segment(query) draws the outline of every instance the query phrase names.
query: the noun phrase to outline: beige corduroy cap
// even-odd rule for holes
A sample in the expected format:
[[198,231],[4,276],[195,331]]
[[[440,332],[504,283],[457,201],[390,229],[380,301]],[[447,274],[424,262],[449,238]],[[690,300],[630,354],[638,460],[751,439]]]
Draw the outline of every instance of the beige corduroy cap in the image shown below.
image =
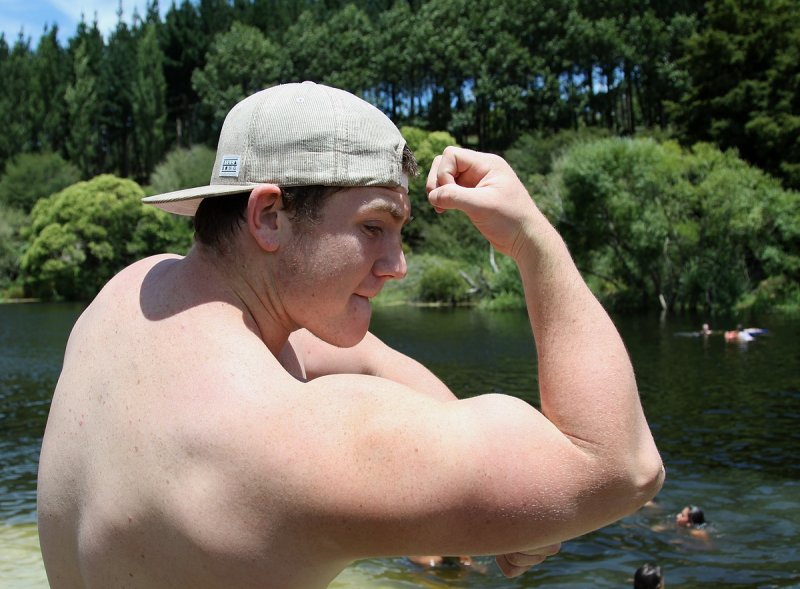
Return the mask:
[[143,202],[176,214],[193,216],[202,198],[249,192],[257,183],[270,183],[284,187],[313,185],[336,186],[408,186],[402,165],[405,141],[397,128],[387,116],[374,106],[346,91],[310,82],[278,85],[258,92],[242,100],[229,111],[222,128],[215,161],[209,185],[144,197]]

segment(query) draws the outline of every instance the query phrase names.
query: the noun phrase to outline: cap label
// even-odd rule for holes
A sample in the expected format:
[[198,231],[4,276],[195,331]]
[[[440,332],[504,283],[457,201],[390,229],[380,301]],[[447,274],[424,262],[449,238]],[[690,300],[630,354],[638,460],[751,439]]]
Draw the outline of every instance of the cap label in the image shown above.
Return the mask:
[[224,155],[222,158],[219,173],[219,177],[238,177],[240,168],[240,155]]

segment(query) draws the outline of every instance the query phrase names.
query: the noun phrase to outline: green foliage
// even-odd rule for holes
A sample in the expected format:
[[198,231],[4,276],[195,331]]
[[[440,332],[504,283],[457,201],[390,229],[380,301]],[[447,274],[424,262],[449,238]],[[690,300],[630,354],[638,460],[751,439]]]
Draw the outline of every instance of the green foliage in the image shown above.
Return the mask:
[[19,209],[25,213],[29,213],[37,201],[80,180],[80,173],[74,165],[64,160],[60,155],[52,153],[24,153],[17,156],[7,163],[5,173],[0,180],[0,203],[15,208]]
[[563,205],[560,192],[557,186],[553,186],[549,177],[554,163],[573,145],[611,136],[607,129],[586,127],[579,130],[566,129],[553,134],[537,133],[527,133],[520,136],[504,154],[504,158],[515,171],[529,192],[534,197],[538,207],[554,224],[563,218]]
[[[423,53],[417,50],[409,40],[415,31],[416,17],[406,0],[399,0],[392,3],[391,8],[380,13],[375,28],[375,50],[372,61],[377,74],[377,81],[378,90],[376,98],[376,105],[385,110],[394,121],[399,121],[401,112],[415,94],[415,81],[419,75]],[[413,119],[413,113],[406,119]],[[412,112],[415,105],[411,105]]]
[[133,132],[133,86],[136,81],[137,49],[137,40],[125,22],[120,19],[108,38],[108,42],[102,51],[100,62],[99,77],[97,81],[98,97],[100,102],[102,145],[101,150],[104,160],[102,167],[98,168],[96,174],[103,170],[116,173],[124,177],[131,176],[132,170],[131,140]]
[[132,118],[134,126],[135,168],[137,178],[147,179],[164,152],[164,127],[166,120],[166,110],[165,106],[166,84],[162,69],[163,55],[158,45],[155,24],[149,24],[144,29],[136,51],[135,76],[132,82],[131,99]]
[[800,314],[800,283],[792,281],[783,275],[767,278],[758,285],[756,289],[742,297],[736,306],[736,311],[741,313],[777,311],[789,314]]
[[460,272],[466,270],[467,266],[462,262],[450,259],[440,255],[406,253],[408,271],[406,277],[402,280],[394,280],[387,282],[380,294],[375,300],[376,304],[383,305],[412,302],[443,303],[452,304],[467,301],[470,294],[470,286],[467,280]]
[[74,54],[74,75],[65,92],[65,100],[70,132],[66,142],[66,148],[69,160],[77,166],[84,177],[89,177],[100,171],[102,158],[101,135],[102,102],[99,69],[91,38],[81,40]]
[[204,145],[196,145],[189,149],[183,148],[178,148],[170,152],[166,157],[155,169],[151,177],[148,192],[155,194],[183,189],[208,184],[210,179],[216,155],[215,151]]
[[782,275],[792,283],[798,280],[798,193],[783,191],[777,182],[740,160],[733,152],[723,153],[707,144],[697,144],[691,152],[684,152],[674,143],[659,144],[649,139],[610,139],[574,146],[557,164],[555,173],[564,198],[564,220],[560,227],[579,264],[598,293],[616,306],[657,307],[661,296],[670,307],[730,309],[767,278]]
[[[649,306],[661,293],[671,305],[720,307],[743,303],[742,293],[753,293],[753,306],[792,296],[797,277],[796,196],[735,163],[736,157],[700,147],[684,153],[664,140],[675,130],[685,147],[704,141],[732,150],[793,188],[800,184],[800,4],[793,0],[632,3],[628,1],[517,0],[330,0],[183,0],[173,3],[162,22],[156,3],[149,1],[145,16],[126,24],[121,19],[105,41],[97,26],[82,21],[68,43],[60,43],[57,29],[46,29],[38,46],[22,35],[10,43],[0,36],[0,119],[0,167],[19,154],[53,151],[67,158],[86,179],[106,171],[152,183],[157,191],[207,183],[209,169],[179,171],[178,158],[159,174],[152,170],[169,149],[215,143],[223,117],[235,102],[258,89],[285,81],[314,80],[348,89],[384,109],[403,130],[421,162],[422,176],[411,182],[412,221],[405,236],[414,253],[456,257],[476,276],[480,296],[490,296],[496,305],[513,305],[518,296],[489,288],[497,273],[488,266],[486,244],[461,213],[436,214],[427,203],[424,180],[433,156],[450,143],[505,154],[542,211],[569,236],[572,247],[594,289],[618,305]],[[595,163],[552,165],[568,150],[603,136],[653,137],[650,146],[612,147],[606,157],[588,150]],[[765,200],[745,214],[750,198]],[[733,199],[720,201],[717,191],[730,191]],[[37,197],[25,196],[27,210]]]
[[[420,173],[416,178],[409,179],[409,195],[413,220],[406,228],[404,236],[405,241],[413,248],[419,246],[432,225],[436,225],[439,221],[438,216],[428,202],[426,188],[427,174],[435,157],[441,154],[445,147],[456,144],[455,138],[445,132],[438,131],[430,132],[416,127],[404,126],[400,130],[409,147],[414,153],[419,165]],[[440,254],[449,250],[438,250]]]
[[214,40],[207,54],[205,67],[195,70],[192,79],[192,84],[203,104],[213,115],[214,120],[220,126],[231,107],[250,94],[278,83],[286,72],[288,65],[287,57],[282,47],[269,40],[258,30],[235,21],[229,31],[218,35]]
[[19,264],[24,242],[20,232],[27,222],[27,215],[20,210],[0,203],[0,298],[4,298],[2,293],[7,292],[16,282],[19,272]]
[[58,152],[63,150],[67,134],[66,110],[63,98],[66,89],[68,76],[64,76],[70,66],[66,51],[58,41],[58,28],[54,26],[41,37],[34,60],[34,74],[31,95],[33,130],[38,139],[37,143],[40,149]]
[[437,263],[431,264],[424,270],[420,280],[419,289],[419,299],[424,302],[442,302],[452,304],[463,302],[468,299],[468,285],[465,279],[460,275],[458,264],[450,260],[442,259]]
[[19,153],[34,148],[33,137],[33,105],[26,99],[31,92],[34,56],[30,46],[30,38],[24,38],[21,32],[10,50],[4,38],[0,39],[0,111],[0,118],[3,122],[3,128],[0,134],[0,166],[9,158]]
[[166,103],[168,107],[168,124],[166,130],[169,138],[177,146],[188,146],[193,141],[202,141],[205,120],[197,116],[199,98],[192,86],[192,73],[203,66],[211,39],[206,35],[201,33],[202,27],[197,7],[189,0],[183,0],[175,5],[167,13],[164,21],[159,28],[159,44],[164,55],[163,71],[167,83],[166,94]]
[[190,242],[190,231],[183,219],[176,218],[154,208],[142,205],[140,200],[145,194],[135,182],[108,175],[101,175],[87,182],[81,182],[39,201],[33,208],[30,227],[26,233],[27,245],[21,260],[21,274],[28,294],[35,297],[77,300],[91,299],[108,279],[124,267],[141,257],[166,250],[186,251]]
[[511,259],[505,256],[498,256],[496,262],[496,269],[487,274],[487,282],[490,296],[482,298],[480,304],[481,308],[492,310],[510,310],[526,308],[524,291],[517,266]]
[[712,0],[706,3],[706,14],[701,29],[688,40],[682,62],[688,72],[690,84],[681,100],[671,104],[674,116],[687,142],[712,141],[724,149],[737,148],[743,158],[784,179],[787,186],[800,189],[800,143],[796,140],[800,133],[800,4],[794,0],[758,0],[750,2],[733,2],[729,0]]
[[319,78],[323,83],[338,87],[360,95],[374,86],[377,80],[377,75],[373,63],[375,48],[374,28],[367,14],[350,2],[337,11],[327,20],[324,31],[327,36],[322,47],[318,46],[321,56],[325,56],[323,63],[323,75]]
[[374,59],[376,49],[374,27],[366,13],[350,2],[338,10],[316,14],[306,10],[288,30],[285,39],[287,51],[293,63],[292,73],[295,80],[312,80],[341,88],[360,95],[377,83]]
[[579,130],[567,129],[551,134],[541,132],[535,133],[526,133],[519,137],[504,154],[505,159],[514,169],[521,179],[537,175],[546,175],[552,171],[553,163],[569,148],[577,143],[585,143],[610,136],[609,130],[601,128],[584,127]]

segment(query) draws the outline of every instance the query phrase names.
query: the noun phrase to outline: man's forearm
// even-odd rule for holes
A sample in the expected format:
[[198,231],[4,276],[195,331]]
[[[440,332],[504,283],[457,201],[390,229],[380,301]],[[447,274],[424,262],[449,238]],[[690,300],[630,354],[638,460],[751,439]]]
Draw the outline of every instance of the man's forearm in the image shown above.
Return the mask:
[[[536,342],[542,411],[560,430],[589,451],[607,456],[622,456],[634,460],[659,460],[641,408],[632,367],[623,343],[613,323],[581,277],[562,238],[537,210],[520,236],[513,254],[519,266],[524,286],[529,315]],[[643,456],[633,456],[632,449],[643,450]]]

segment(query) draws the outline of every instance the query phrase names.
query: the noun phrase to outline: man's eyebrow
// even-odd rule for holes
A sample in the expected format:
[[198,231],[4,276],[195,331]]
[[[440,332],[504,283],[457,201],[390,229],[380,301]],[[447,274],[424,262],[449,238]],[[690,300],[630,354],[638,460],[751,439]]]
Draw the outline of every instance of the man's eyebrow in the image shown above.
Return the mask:
[[402,207],[395,203],[384,201],[379,201],[381,202],[371,203],[367,208],[376,212],[385,212],[392,216],[396,220],[402,221],[403,225],[407,224],[410,220],[410,217],[407,217]]

